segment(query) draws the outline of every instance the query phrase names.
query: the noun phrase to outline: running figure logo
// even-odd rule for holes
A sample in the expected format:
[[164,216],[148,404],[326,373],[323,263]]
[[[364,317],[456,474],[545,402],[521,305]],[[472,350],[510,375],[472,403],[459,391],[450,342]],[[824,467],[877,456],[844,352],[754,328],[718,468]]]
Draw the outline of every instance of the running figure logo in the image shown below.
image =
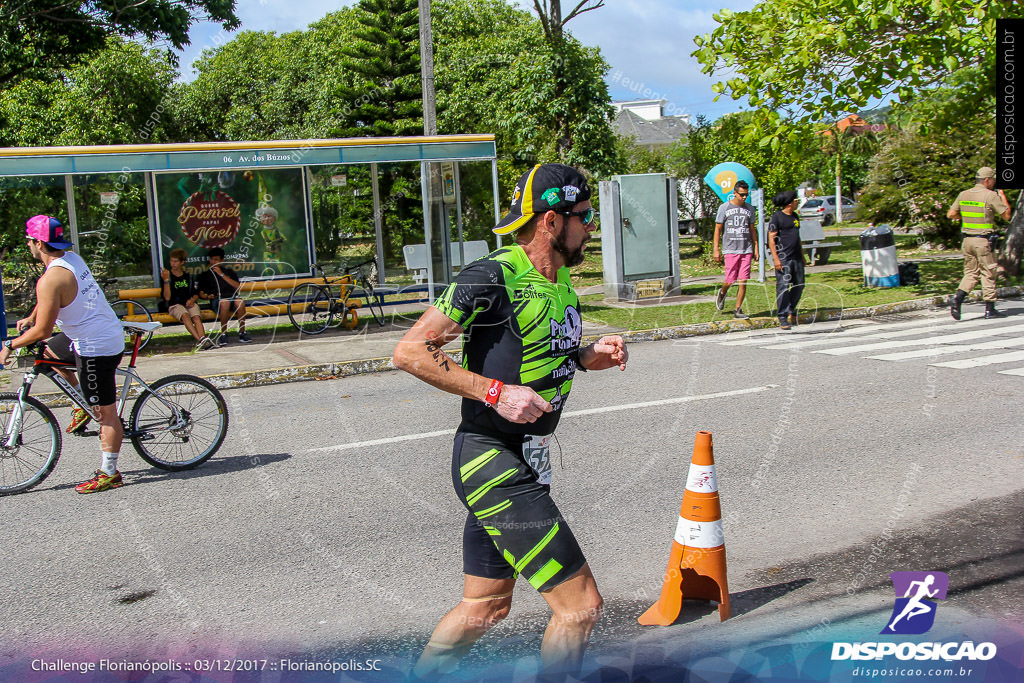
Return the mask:
[[892,614],[887,625],[880,634],[893,634],[916,635],[926,633],[933,625],[937,606],[935,600],[945,600],[949,582],[948,574],[934,570],[931,572],[893,572],[891,576],[897,596]]

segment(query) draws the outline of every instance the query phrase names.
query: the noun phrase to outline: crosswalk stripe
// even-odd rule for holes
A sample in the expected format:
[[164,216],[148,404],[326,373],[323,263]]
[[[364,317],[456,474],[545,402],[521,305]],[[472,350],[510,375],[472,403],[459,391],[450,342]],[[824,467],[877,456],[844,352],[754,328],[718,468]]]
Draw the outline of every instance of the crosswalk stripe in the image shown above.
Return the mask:
[[1024,368],[1017,368],[1001,371],[999,371],[999,375],[1000,374],[1019,376],[1024,376]]
[[869,339],[892,339],[906,337],[928,333],[944,332],[952,329],[963,330],[967,328],[986,327],[997,323],[1000,321],[984,320],[969,321],[955,325],[933,319],[928,327],[919,326],[911,329],[892,331],[890,326],[886,326],[883,331],[869,334],[837,338],[838,334],[822,335],[822,338],[783,344],[761,347],[767,349],[790,349],[838,343],[845,341],[856,342]]
[[[786,331],[776,328],[728,334],[729,339],[717,343],[724,346],[738,346],[753,345],[774,340],[791,340],[804,338],[819,337],[825,334],[837,334],[853,332],[862,327],[871,330],[881,329],[881,324],[866,320],[854,320],[841,322],[825,323],[815,323],[813,328],[802,328],[807,331]],[[823,327],[832,324],[842,325],[834,332],[823,331]]]
[[929,364],[938,367],[945,367],[957,369],[965,369],[978,367],[995,364],[1013,362],[1024,360],[1024,351],[1016,351],[1002,354],[997,354],[973,358]]
[[999,339],[993,341],[962,345],[945,345],[938,347],[912,350],[872,356],[866,356],[870,359],[890,361],[897,361],[909,359],[976,351],[1009,348],[1024,346],[1024,338],[1016,339]]
[[[990,336],[994,334],[992,330],[985,329],[975,331],[910,340],[901,340],[881,342],[829,349],[819,350],[813,353],[832,355],[846,355],[866,351],[890,348],[901,348],[913,346],[932,345],[951,343]],[[1024,324],[998,328],[998,334],[1024,331]]]

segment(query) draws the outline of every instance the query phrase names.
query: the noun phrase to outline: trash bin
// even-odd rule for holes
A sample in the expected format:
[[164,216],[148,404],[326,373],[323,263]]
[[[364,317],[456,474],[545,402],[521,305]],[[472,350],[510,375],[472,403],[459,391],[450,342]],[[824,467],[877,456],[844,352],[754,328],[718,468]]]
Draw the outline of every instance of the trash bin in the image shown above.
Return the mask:
[[888,225],[880,225],[866,229],[860,236],[861,256],[865,286],[874,287],[896,287],[900,285],[899,272],[894,236],[891,229]]

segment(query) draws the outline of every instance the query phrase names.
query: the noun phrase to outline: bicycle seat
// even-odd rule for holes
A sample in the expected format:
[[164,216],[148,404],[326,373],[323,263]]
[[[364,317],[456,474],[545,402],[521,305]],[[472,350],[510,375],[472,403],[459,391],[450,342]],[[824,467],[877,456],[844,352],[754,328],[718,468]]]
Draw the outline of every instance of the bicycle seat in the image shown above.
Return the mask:
[[150,333],[163,326],[162,323],[156,321],[148,322],[129,322],[121,321],[122,327],[126,330],[137,331],[141,333]]

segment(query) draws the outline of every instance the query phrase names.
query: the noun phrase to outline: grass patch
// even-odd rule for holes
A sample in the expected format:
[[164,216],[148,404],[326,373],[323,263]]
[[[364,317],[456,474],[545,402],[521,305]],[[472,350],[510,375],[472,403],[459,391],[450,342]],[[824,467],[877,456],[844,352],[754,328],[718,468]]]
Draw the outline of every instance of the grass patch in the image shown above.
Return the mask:
[[[807,278],[805,290],[799,305],[799,313],[824,312],[878,305],[951,294],[962,277],[963,267],[960,261],[940,261],[920,264],[921,284],[894,288],[863,287],[863,277],[859,269],[810,274]],[[732,318],[736,291],[735,285],[730,291],[724,311],[717,311],[712,301],[682,304],[625,308],[603,305],[603,295],[598,294],[582,297],[581,304],[584,320],[630,330],[645,330],[712,321],[724,321]],[[770,278],[763,283],[748,283],[743,310],[752,317],[773,317],[775,309],[775,280]],[[719,288],[716,282],[684,288],[684,293],[713,297]],[[1002,278],[1000,286],[1024,284],[1024,277]]]

